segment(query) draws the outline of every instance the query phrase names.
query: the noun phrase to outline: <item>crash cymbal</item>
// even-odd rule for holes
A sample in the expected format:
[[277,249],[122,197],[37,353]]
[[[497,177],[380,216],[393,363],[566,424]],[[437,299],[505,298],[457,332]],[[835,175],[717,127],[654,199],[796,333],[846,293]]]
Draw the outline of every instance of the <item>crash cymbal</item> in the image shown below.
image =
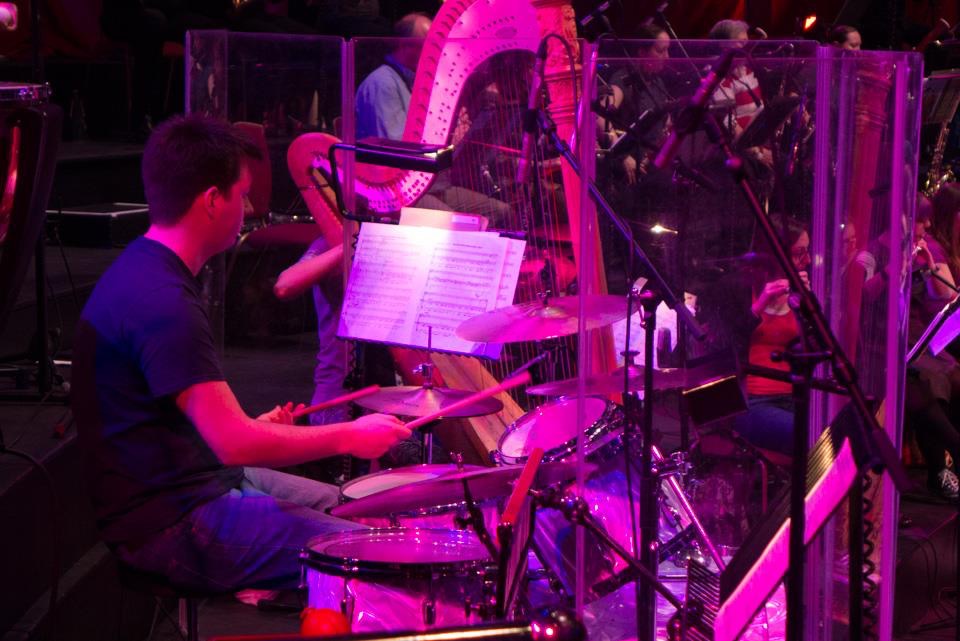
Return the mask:
[[[453,505],[464,501],[464,480],[469,488],[471,497],[477,502],[509,496],[524,467],[523,465],[508,466],[484,469],[479,471],[462,471],[389,489],[336,507],[330,511],[331,515],[343,518],[357,518],[388,517],[392,515],[416,512],[440,506]],[[545,488],[573,479],[576,474],[576,464],[570,460],[540,464],[533,488]]]
[[[589,395],[602,395],[618,393],[624,391],[624,368],[620,367],[610,373],[590,376],[586,380],[585,393]],[[527,393],[531,395],[546,396],[569,396],[578,394],[578,378],[570,378],[562,380],[550,382],[527,388]],[[687,382],[686,370],[675,368],[654,370],[654,389],[663,390],[683,388]],[[644,366],[631,365],[627,381],[628,391],[638,391],[643,389]]]
[[496,309],[464,321],[457,329],[457,336],[469,341],[503,343],[540,340],[573,334],[578,331],[578,317],[581,300],[586,308],[586,329],[591,330],[606,326],[626,317],[625,298],[608,295],[588,295],[549,298],[546,305],[539,300]]
[[[353,401],[362,407],[383,413],[414,417],[429,416],[456,402],[473,394],[473,392],[439,387],[401,386],[382,388],[379,392]],[[493,397],[480,400],[464,408],[452,411],[446,418],[481,416],[498,412],[503,408],[503,404]]]

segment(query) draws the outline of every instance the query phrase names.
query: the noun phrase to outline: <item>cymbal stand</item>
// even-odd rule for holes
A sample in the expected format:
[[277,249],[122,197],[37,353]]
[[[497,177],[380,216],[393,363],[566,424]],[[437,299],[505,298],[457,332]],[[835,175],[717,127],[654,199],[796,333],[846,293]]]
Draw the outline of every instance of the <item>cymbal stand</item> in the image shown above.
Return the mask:
[[[649,278],[649,292],[641,295],[641,304],[650,320],[646,324],[646,362],[652,365],[655,340],[655,310],[661,300],[677,313],[678,322],[686,323],[692,336],[701,339],[705,338],[706,334],[683,303],[679,301],[668,284],[636,241],[627,223],[617,214],[606,200],[593,180],[585,179],[579,163],[567,142],[559,136],[556,124],[546,110],[540,108],[537,112],[537,123],[551,144],[580,179],[585,181],[590,195],[599,208],[616,227],[631,248],[631,262],[635,257]],[[644,375],[645,401],[643,405],[643,443],[641,485],[641,517],[647,523],[647,527],[641,527],[641,555],[646,561],[643,576],[650,578],[656,575],[656,516],[650,526],[651,509],[656,510],[655,484],[650,474],[652,459],[652,407],[649,401],[654,394],[653,367],[646,367]],[[637,638],[655,638],[656,606],[652,591],[647,587],[642,589],[637,605]],[[627,319],[631,316],[633,297],[627,296]]]
[[[432,464],[433,440],[433,427],[440,421],[433,421],[418,428],[418,430],[422,435],[422,443],[421,464]],[[422,389],[429,390],[433,388],[433,380],[432,380],[434,365],[431,363],[422,363],[414,369],[414,372],[420,374],[423,378]]]
[[467,516],[456,516],[455,521],[456,525],[461,528],[472,527],[476,533],[479,540],[487,549],[490,553],[492,558],[496,559],[499,555],[497,548],[491,536],[486,527],[483,513],[478,507],[472,496],[467,479],[464,477],[461,481],[464,491],[464,501],[467,512]]
[[[794,379],[795,418],[790,510],[791,527],[787,592],[787,641],[804,641],[805,508],[807,458],[808,402],[815,364],[823,359],[829,361],[834,378],[849,396],[852,406],[861,420],[855,422],[860,439],[871,449],[869,467],[876,472],[886,471],[900,492],[909,488],[909,481],[891,441],[879,423],[856,379],[856,372],[833,332],[816,297],[805,285],[760,203],[743,167],[743,161],[732,148],[729,136],[712,113],[705,113],[701,121],[711,142],[722,151],[727,160],[726,165],[745,198],[779,266],[790,283],[790,304],[801,326],[802,343],[794,346],[787,355]],[[851,582],[860,575],[861,568],[850,566]],[[862,632],[862,626],[858,626],[857,632]]]
[[[432,464],[433,442],[433,428],[440,420],[436,420],[421,426],[418,430],[422,435],[422,439],[421,464]],[[415,368],[413,372],[422,376],[423,382],[421,385],[422,389],[429,390],[433,388],[433,376],[434,364],[431,362],[424,362]],[[428,356],[432,351],[432,326],[428,326],[428,345],[427,350]]]

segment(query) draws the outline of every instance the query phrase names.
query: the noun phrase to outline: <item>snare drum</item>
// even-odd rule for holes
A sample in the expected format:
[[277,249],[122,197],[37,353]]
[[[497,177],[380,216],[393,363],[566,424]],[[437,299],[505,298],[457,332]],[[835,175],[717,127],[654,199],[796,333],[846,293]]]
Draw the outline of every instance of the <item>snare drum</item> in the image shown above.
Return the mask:
[[[399,487],[428,482],[448,474],[483,470],[481,466],[459,466],[451,464],[424,464],[385,470],[356,478],[343,485],[341,489],[341,503],[374,499],[379,493]],[[429,485],[423,488],[423,507],[412,511],[396,512],[384,507],[376,516],[346,517],[353,521],[375,527],[408,527],[460,529],[456,519],[466,516],[466,506],[461,502],[436,506],[431,500]],[[486,526],[491,534],[496,533],[497,517],[496,501],[481,503],[478,506],[484,514]],[[335,516],[340,516],[335,508],[330,513]]]
[[623,414],[613,402],[601,398],[589,397],[584,400],[585,428],[577,424],[577,398],[562,397],[530,411],[508,427],[498,442],[497,457],[500,462],[507,465],[524,463],[535,448],[544,448],[544,461],[562,460],[576,453],[578,435],[583,432],[587,440],[587,453],[592,454],[613,440],[618,440],[623,424]]
[[308,590],[308,605],[312,608],[328,608],[340,611],[350,620],[352,632],[410,630],[420,630],[436,626],[453,626],[474,623],[479,618],[468,605],[487,603],[496,580],[492,576],[493,563],[487,550],[472,532],[413,528],[384,528],[332,533],[313,538],[300,556]]

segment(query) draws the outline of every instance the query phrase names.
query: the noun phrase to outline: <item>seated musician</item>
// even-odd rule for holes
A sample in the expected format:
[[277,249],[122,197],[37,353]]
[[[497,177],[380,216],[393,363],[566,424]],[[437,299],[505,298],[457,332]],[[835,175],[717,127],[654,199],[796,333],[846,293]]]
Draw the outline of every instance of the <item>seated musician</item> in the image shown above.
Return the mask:
[[639,62],[616,70],[609,80],[610,95],[604,106],[615,115],[620,129],[627,129],[640,118],[647,114],[641,131],[633,133],[632,144],[625,148],[625,154],[616,154],[612,160],[621,165],[623,174],[628,184],[636,184],[639,175],[646,174],[652,158],[661,144],[669,124],[669,107],[674,100],[661,75],[664,68],[664,62],[669,56],[670,37],[662,27],[652,23],[642,25],[636,30],[635,38],[652,41],[649,46],[644,46],[638,54]]
[[[386,55],[385,61],[361,82],[356,93],[356,138],[360,139],[371,136],[399,140],[403,138],[412,91],[422,46],[405,40]],[[512,213],[508,204],[494,197],[455,182],[449,172],[443,172],[434,177],[427,193],[423,194],[414,206],[430,209],[467,212],[486,216],[495,227]],[[411,13],[401,18],[394,26],[394,36],[410,39],[425,39],[431,27],[431,19],[422,13]],[[454,151],[455,161],[460,155],[459,149]]]
[[[761,109],[763,100],[759,82],[753,70],[745,64],[737,64],[731,71],[726,78],[722,80],[714,96],[714,102],[732,101],[734,106],[730,114],[732,133],[737,134],[745,129]],[[749,25],[745,22],[737,20],[720,20],[711,29],[707,38],[714,40],[728,40],[736,42],[744,42],[748,40]]]
[[[905,399],[906,417],[914,430],[928,467],[927,487],[950,498],[956,498],[960,488],[955,471],[945,465],[944,451],[950,452],[955,466],[960,457],[960,370],[956,348],[952,345],[935,356],[927,350],[908,366]],[[924,214],[924,207],[918,207],[917,222],[914,232],[915,247],[914,281],[911,291],[909,327],[909,344],[916,342],[935,316],[956,294],[954,287],[960,277],[960,222],[960,183],[947,183],[934,197],[929,220]]]
[[[786,372],[790,368],[786,362],[774,362],[770,355],[775,351],[784,351],[791,342],[800,337],[798,319],[788,305],[789,284],[767,251],[751,254],[755,258],[715,287],[706,303],[719,325],[713,338],[719,348],[726,345],[733,348],[742,362]],[[734,429],[747,440],[758,447],[789,455],[792,449],[793,415],[792,387],[789,383],[748,374],[745,383],[748,399],[748,412],[735,418]],[[785,217],[775,216],[774,229],[781,229],[781,241],[804,282],[808,283],[807,270],[811,263],[809,251],[810,239],[808,232],[798,223]]]
[[375,415],[322,427],[292,427],[289,403],[255,419],[246,414],[226,382],[196,276],[208,259],[234,244],[241,226],[251,180],[247,160],[258,155],[257,149],[226,123],[194,116],[172,118],[153,131],[144,151],[142,174],[152,222],[146,234],[132,242],[103,275],[83,310],[76,335],[72,400],[97,522],[104,540],[121,561],[139,570],[160,575],[177,585],[196,589],[235,590],[244,587],[297,587],[299,573],[298,551],[314,535],[358,527],[323,513],[338,497],[334,487],[267,469],[345,453],[365,458],[377,457],[411,432],[393,416]]
[[[605,147],[603,169],[599,181],[609,202],[617,212],[631,220],[640,222],[648,227],[662,221],[659,214],[675,209],[676,205],[672,183],[672,171],[654,171],[652,161],[667,135],[671,125],[671,109],[676,103],[663,77],[666,61],[669,57],[670,38],[664,29],[653,23],[639,26],[635,33],[636,37],[645,41],[638,47],[636,59],[614,70],[607,82],[608,97],[601,99],[604,110],[601,131],[613,130],[601,137],[601,146]],[[625,274],[628,248],[618,232],[602,217],[601,226],[608,285],[610,292],[625,293],[635,274]]]
[[850,51],[860,51],[862,44],[862,40],[860,32],[853,26],[839,24],[832,27],[827,34],[826,43],[837,48]]

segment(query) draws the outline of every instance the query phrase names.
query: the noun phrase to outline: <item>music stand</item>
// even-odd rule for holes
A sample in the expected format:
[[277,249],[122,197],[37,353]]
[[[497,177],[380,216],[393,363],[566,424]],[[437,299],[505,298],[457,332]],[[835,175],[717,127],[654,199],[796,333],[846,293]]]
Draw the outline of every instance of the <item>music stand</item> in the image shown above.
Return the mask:
[[954,70],[935,72],[923,81],[922,125],[937,124],[941,125],[951,122],[960,104],[960,71]]
[[800,96],[784,96],[770,99],[764,105],[761,110],[736,140],[736,148],[741,149],[748,149],[766,144],[771,135],[780,127],[801,102]]

